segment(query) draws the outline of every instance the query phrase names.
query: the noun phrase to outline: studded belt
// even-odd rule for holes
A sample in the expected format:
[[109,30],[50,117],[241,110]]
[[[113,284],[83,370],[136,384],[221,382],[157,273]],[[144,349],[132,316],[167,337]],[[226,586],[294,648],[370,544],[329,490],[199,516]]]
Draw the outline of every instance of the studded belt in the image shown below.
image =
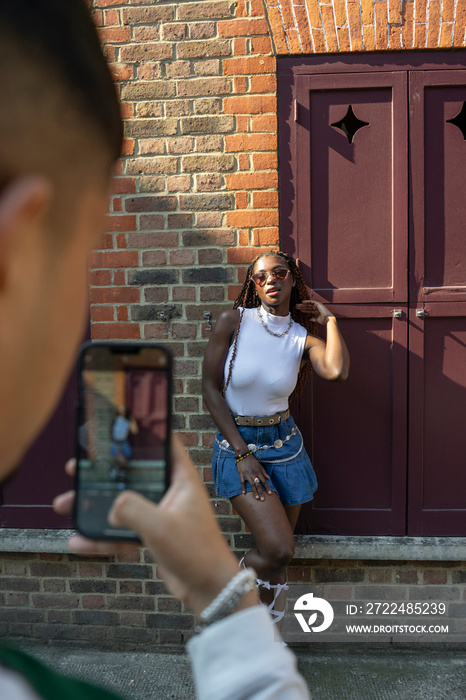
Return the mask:
[[246,426],[252,426],[254,427],[272,425],[277,424],[288,419],[290,414],[289,408],[285,412],[278,412],[270,416],[247,416],[237,415],[234,419],[237,425]]

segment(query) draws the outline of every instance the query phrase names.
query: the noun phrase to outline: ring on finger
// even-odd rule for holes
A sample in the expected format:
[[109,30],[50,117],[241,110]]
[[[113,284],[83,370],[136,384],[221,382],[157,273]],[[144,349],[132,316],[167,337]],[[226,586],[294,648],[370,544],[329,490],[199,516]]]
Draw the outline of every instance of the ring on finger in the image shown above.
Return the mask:
[[254,477],[254,483],[259,484],[260,484],[260,480],[257,476],[255,479]]

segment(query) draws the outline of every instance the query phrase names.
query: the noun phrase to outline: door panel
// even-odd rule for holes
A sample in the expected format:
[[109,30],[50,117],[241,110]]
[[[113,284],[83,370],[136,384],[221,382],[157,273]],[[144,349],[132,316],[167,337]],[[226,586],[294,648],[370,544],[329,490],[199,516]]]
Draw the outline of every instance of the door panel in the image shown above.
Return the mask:
[[355,75],[335,76],[298,76],[297,81],[297,166],[296,179],[297,195],[298,255],[307,282],[312,289],[314,298],[327,302],[349,303],[406,301],[406,272],[407,220],[405,215],[407,194],[406,156],[407,132],[406,77],[403,73],[381,73],[368,76]]
[[410,73],[410,120],[411,124],[413,201],[412,205],[414,254],[412,261],[412,301],[418,300],[443,301],[449,299],[466,300],[466,199],[464,195],[464,183],[466,179],[466,71],[427,71]]
[[425,305],[426,317],[418,317],[419,307],[410,308],[410,342],[409,373],[410,421],[408,531],[409,535],[464,535],[466,518],[466,448],[465,437],[466,391],[465,353],[466,343],[466,303],[434,303]]
[[54,413],[42,432],[24,456],[20,466],[10,481],[0,488],[0,527],[17,528],[62,528],[71,526],[71,518],[57,515],[53,512],[52,502],[56,495],[69,490],[72,486],[71,479],[65,473],[64,468],[66,461],[74,455],[74,418],[77,399],[77,385],[76,370],[73,371],[64,394]]
[[337,317],[351,356],[351,371],[347,382],[330,384],[313,375],[310,390],[305,392],[299,411],[299,423],[318,478],[319,487],[313,502],[303,507],[298,531],[338,534],[405,534],[406,437],[406,383],[407,379],[406,312],[401,308],[401,318],[395,318],[393,306],[330,306]]

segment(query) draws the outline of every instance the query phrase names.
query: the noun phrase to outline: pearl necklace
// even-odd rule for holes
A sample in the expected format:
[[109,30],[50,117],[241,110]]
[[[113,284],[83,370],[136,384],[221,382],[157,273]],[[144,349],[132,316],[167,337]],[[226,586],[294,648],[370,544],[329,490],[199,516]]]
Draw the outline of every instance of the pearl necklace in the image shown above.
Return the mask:
[[282,337],[286,335],[289,331],[290,330],[293,323],[293,320],[290,314],[290,319],[289,323],[287,327],[284,331],[280,333],[276,333],[270,330],[262,316],[261,310],[261,306],[257,306],[257,312],[261,323],[265,330],[270,334],[276,337]]

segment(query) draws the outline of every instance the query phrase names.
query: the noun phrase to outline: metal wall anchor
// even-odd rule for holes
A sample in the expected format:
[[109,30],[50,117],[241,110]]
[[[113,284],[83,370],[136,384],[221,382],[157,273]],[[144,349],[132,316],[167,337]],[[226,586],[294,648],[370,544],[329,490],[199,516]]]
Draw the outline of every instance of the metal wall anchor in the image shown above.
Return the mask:
[[402,309],[395,309],[393,313],[393,317],[397,319],[401,319],[402,317]]
[[210,331],[212,329],[211,320],[212,315],[210,311],[204,311],[203,314],[203,318],[206,319],[207,323],[206,329]]

